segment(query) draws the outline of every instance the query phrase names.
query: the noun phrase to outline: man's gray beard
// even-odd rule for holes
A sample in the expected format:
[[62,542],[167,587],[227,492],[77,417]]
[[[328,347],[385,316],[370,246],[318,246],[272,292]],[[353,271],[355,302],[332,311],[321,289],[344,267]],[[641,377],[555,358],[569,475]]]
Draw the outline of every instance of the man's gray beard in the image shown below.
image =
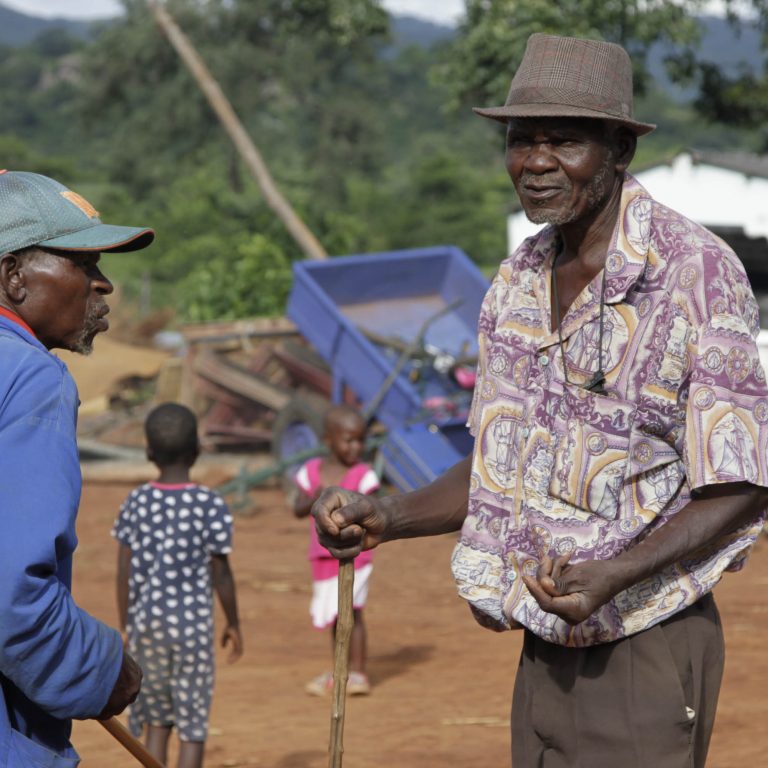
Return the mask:
[[89,356],[93,350],[93,343],[95,335],[95,332],[91,331],[88,333],[84,332],[78,340],[73,346],[71,350],[73,352],[85,356]]
[[[609,153],[603,165],[587,185],[584,192],[587,199],[587,212],[593,212],[605,198],[607,192],[606,179],[614,160],[613,153]],[[547,224],[555,226],[560,226],[570,223],[576,219],[577,213],[576,208],[560,211],[552,211],[542,208],[525,213],[533,224]],[[563,188],[566,197],[572,193],[572,184],[568,180]],[[525,181],[527,177],[522,177],[521,182]]]
[[71,351],[86,356],[92,353],[94,339],[99,330],[95,326],[104,307],[104,304],[97,304],[90,309],[85,319],[83,329],[77,340],[71,348]]

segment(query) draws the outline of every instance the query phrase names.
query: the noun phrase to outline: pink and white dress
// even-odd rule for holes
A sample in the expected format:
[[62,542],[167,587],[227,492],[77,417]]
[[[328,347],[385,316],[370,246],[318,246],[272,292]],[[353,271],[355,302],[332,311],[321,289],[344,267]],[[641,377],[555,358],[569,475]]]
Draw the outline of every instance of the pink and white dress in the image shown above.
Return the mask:
[[[338,610],[338,562],[319,541],[313,520],[311,520],[308,556],[310,562],[313,581],[313,595],[310,607],[310,612],[314,626],[321,629],[330,626],[336,621]],[[377,475],[368,464],[358,463],[351,467],[340,482],[339,487],[367,495],[379,490],[380,484]],[[354,559],[355,577],[353,596],[353,607],[360,610],[366,603],[370,576],[372,569],[372,551],[363,551]],[[322,485],[320,474],[322,458],[314,458],[305,463],[295,477],[296,483],[305,494],[312,496]]]

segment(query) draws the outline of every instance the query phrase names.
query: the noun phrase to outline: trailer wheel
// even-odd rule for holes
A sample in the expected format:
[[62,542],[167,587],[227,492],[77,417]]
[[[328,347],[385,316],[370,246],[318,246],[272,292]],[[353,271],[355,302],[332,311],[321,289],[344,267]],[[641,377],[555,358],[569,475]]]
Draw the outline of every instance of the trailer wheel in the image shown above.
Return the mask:
[[[283,462],[300,453],[319,445],[323,434],[324,411],[328,404],[324,399],[313,395],[305,395],[292,398],[278,413],[273,423],[271,449],[273,457],[279,462]],[[298,461],[286,467],[283,473],[283,488],[289,496],[295,489],[293,478],[304,462]]]

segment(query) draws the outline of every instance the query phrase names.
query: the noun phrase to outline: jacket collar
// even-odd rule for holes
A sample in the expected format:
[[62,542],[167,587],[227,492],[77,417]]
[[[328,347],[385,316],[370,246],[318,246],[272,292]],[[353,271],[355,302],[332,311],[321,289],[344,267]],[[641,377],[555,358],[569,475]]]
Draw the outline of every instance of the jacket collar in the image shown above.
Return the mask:
[[[26,342],[44,351],[48,354],[52,353],[39,341],[32,330],[23,320],[13,313],[0,307],[0,332],[11,333]],[[59,359],[55,355],[51,355],[55,359]]]
[[36,338],[36,334],[20,316],[4,307],[0,306],[0,316],[14,323],[22,328],[31,335]]

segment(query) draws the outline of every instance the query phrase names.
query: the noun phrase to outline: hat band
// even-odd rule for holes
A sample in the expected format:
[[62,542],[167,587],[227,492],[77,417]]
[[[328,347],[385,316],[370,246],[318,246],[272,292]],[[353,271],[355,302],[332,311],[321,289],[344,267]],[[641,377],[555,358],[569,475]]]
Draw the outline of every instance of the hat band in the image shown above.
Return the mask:
[[[608,100],[604,96],[588,92],[564,88],[538,87],[528,87],[511,90],[506,101],[506,107],[531,107],[544,104],[576,109],[593,109],[616,119],[632,120],[630,104],[620,103],[612,99]],[[569,113],[563,112],[564,116]]]

